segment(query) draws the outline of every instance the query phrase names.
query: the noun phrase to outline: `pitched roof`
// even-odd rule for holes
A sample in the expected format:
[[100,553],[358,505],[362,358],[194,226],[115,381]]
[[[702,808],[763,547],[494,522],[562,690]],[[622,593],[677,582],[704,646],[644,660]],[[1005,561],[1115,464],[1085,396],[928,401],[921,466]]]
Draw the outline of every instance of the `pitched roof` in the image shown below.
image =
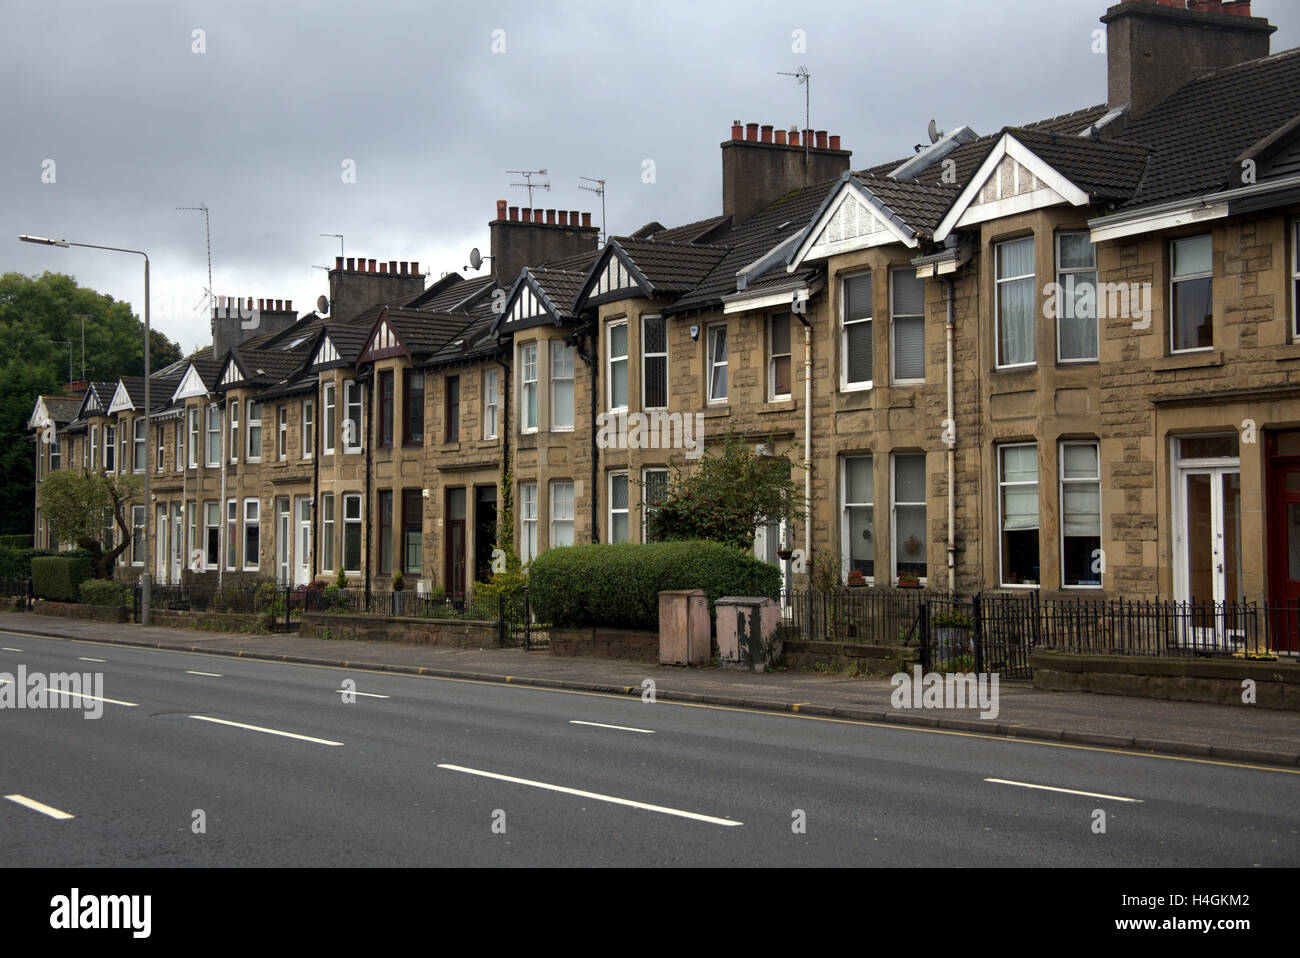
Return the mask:
[[932,236],[935,229],[953,203],[960,194],[960,190],[954,186],[929,184],[912,180],[901,180],[871,173],[854,174],[855,181],[871,193],[889,211],[920,234]]
[[1125,142],[1144,145],[1150,150],[1150,161],[1145,176],[1125,207],[1131,208],[1214,192],[1241,183],[1239,165],[1233,181],[1233,161],[1251,147],[1295,118],[1300,111],[1300,48],[1212,72],[1186,84],[1152,110],[1128,124],[1121,137]]

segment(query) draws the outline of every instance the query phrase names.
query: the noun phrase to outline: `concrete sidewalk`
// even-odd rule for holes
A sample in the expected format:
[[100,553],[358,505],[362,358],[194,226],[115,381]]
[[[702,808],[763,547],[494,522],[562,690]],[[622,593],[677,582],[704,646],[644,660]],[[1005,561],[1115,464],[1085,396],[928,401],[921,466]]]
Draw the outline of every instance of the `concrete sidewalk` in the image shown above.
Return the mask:
[[848,678],[827,674],[778,671],[760,675],[712,668],[679,668],[613,660],[553,656],[549,652],[512,649],[462,649],[379,642],[299,638],[296,634],[251,635],[89,622],[25,613],[0,615],[0,630],[64,638],[293,662],[596,691],[640,696],[645,679],[653,679],[658,699],[777,711],[1152,752],[1297,768],[1300,764],[1300,721],[1295,713],[1252,706],[1225,706],[1073,692],[1043,692],[1021,683],[1001,683],[997,719],[981,720],[977,710],[895,710],[890,703],[892,688],[887,679]]

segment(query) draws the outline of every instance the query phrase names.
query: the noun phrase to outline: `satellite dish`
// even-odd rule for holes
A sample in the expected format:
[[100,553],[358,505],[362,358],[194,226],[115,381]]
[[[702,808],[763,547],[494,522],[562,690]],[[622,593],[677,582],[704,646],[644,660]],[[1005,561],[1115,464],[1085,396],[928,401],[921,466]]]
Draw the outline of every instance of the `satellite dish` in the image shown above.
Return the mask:
[[937,143],[943,133],[937,129],[936,120],[930,119],[928,127],[928,134],[932,144]]
[[324,295],[318,296],[317,305],[317,311],[321,314],[327,314],[329,309],[329,303],[328,298]]
[[470,266],[477,271],[481,266],[483,261],[479,249],[476,247],[470,251],[469,258]]

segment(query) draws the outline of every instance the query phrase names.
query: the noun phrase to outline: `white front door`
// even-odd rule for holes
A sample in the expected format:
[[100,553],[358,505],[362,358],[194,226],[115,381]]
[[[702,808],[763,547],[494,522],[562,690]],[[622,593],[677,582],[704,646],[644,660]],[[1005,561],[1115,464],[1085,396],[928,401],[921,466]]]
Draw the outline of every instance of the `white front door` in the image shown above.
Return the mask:
[[1180,467],[1176,489],[1179,499],[1176,516],[1177,541],[1175,576],[1176,595],[1179,601],[1187,604],[1179,638],[1184,644],[1228,650],[1241,638],[1234,607],[1242,598],[1241,553],[1241,484],[1239,466],[1187,466]]
[[295,585],[308,585],[311,581],[311,535],[312,531],[311,506],[309,498],[302,495],[295,500],[295,509],[297,517],[296,566]]
[[168,537],[167,507],[161,504],[157,509],[154,530],[155,577],[159,583],[167,581],[168,550],[166,546]]
[[277,582],[284,588],[290,584],[290,571],[292,544],[292,532],[290,510],[290,500],[286,497],[281,497],[276,500],[277,504],[277,531],[276,538],[277,560]]
[[170,581],[174,584],[180,583],[184,559],[184,513],[182,504],[176,503],[173,507],[172,534],[170,555],[171,559]]

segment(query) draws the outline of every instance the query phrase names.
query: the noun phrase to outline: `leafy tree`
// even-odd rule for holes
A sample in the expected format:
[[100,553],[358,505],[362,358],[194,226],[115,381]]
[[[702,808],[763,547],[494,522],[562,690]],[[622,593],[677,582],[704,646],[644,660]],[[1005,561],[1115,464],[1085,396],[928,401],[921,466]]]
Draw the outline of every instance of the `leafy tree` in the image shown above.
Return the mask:
[[[86,377],[91,380],[113,380],[122,375],[144,374],[142,322],[134,316],[129,304],[78,285],[72,276],[47,272],[38,277],[12,273],[0,274],[0,532],[27,532],[31,531],[34,476],[34,449],[25,424],[39,394],[60,394],[68,376],[69,341],[73,353],[72,374],[78,379],[81,374],[80,352],[82,321],[78,315],[85,315]],[[151,331],[151,365],[154,372],[182,358],[180,348],[155,329]]]
[[[132,531],[127,514],[131,498],[140,494],[141,480],[132,474],[108,474],[86,470],[68,469],[50,472],[42,482],[39,491],[39,502],[42,513],[50,522],[58,540],[70,540],[90,554],[97,578],[111,580],[115,561],[130,546]],[[101,539],[106,528],[114,523],[121,532],[119,544],[106,553]]]
[[761,455],[732,430],[724,440],[720,454],[703,456],[687,474],[674,464],[667,493],[662,503],[650,510],[647,520],[648,537],[651,541],[694,540],[704,539],[734,546],[744,550],[752,549],[757,529],[767,521],[784,517],[787,521],[803,521],[802,494],[791,478],[791,461],[784,455]]

